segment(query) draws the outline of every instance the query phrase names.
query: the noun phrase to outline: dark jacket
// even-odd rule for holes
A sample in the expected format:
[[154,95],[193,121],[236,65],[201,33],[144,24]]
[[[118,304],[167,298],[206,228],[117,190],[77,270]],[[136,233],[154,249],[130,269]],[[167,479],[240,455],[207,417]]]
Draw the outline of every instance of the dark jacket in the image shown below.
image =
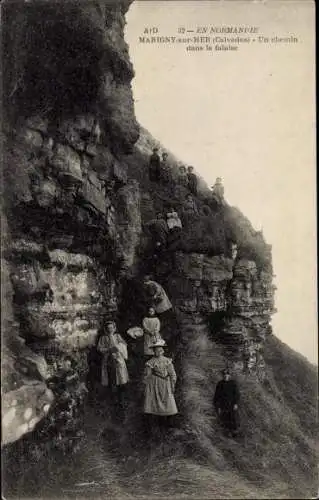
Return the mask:
[[157,153],[153,153],[150,157],[149,164],[149,172],[151,180],[159,180],[161,169],[161,161],[160,157]]
[[239,403],[240,397],[239,389],[237,383],[233,380],[225,381],[227,380],[222,380],[217,383],[214,398],[214,405],[216,409],[221,408],[219,409],[224,409],[233,408],[234,405]]
[[197,186],[198,182],[197,177],[196,175],[192,173],[188,173],[187,175],[188,181],[188,186],[191,192],[196,195],[197,193]]
[[148,231],[154,240],[161,242],[159,243],[165,244],[167,240],[168,230],[167,224],[165,220],[163,219],[153,219],[145,225],[145,227]]

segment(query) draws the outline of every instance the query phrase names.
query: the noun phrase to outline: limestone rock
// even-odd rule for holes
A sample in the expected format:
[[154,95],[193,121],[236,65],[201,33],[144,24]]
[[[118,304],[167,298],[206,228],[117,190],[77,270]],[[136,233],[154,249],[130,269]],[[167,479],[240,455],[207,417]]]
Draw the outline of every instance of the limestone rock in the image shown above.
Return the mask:
[[232,259],[226,258],[221,256],[209,257],[205,256],[203,264],[203,275],[206,280],[217,282],[219,281],[228,280],[232,279],[233,274],[232,271],[233,262]]
[[35,198],[40,207],[47,208],[54,205],[57,196],[58,188],[56,183],[53,178],[48,177],[39,182],[35,189],[33,189],[34,195]]
[[203,276],[203,271],[204,255],[202,254],[192,253],[188,254],[181,252],[176,252],[175,256],[176,266],[176,270],[187,278],[197,280],[202,280]]
[[65,145],[57,144],[52,158],[51,163],[58,175],[59,176],[64,179],[69,179],[73,183],[81,183],[82,181],[81,163],[79,155],[71,148]]
[[254,277],[256,277],[257,273],[257,267],[255,262],[245,259],[240,259],[236,264],[234,268],[234,276],[237,278],[242,278],[248,280]]
[[27,146],[27,147],[33,151],[36,151],[40,149],[43,143],[43,138],[41,134],[41,133],[36,130],[31,129],[31,128],[24,127],[19,130],[19,131],[17,135],[17,140],[21,142]]
[[96,154],[92,160],[91,165],[94,170],[105,180],[109,180],[112,174],[112,169],[114,161],[114,158],[110,150],[106,146],[98,145],[97,148]]
[[116,181],[120,182],[122,184],[126,184],[127,182],[127,170],[125,166],[123,164],[116,160],[114,160],[113,165],[113,177],[114,177]]
[[119,243],[122,249],[123,257],[125,266],[129,268],[129,267],[133,266],[135,260],[137,247],[141,231],[141,219],[139,203],[140,201],[140,195],[138,183],[135,181],[131,181],[119,190],[116,202],[117,216],[117,225],[119,236]]
[[61,265],[63,267],[68,267],[81,270],[88,268],[92,268],[94,265],[93,260],[88,256],[84,254],[80,254],[70,253],[63,250],[58,249],[49,252],[50,261],[53,264]]
[[104,185],[101,181],[97,176],[94,171],[90,171],[87,175],[83,183],[81,191],[81,196],[84,203],[92,207],[103,214],[106,214],[107,209],[106,202],[106,195]]
[[17,440],[27,433],[33,430],[36,425],[47,413],[54,399],[52,391],[46,387],[45,383],[37,382],[32,385],[23,385],[17,389],[4,394],[2,397],[2,444],[7,444]]
[[48,119],[43,117],[40,115],[34,115],[29,117],[28,117],[25,123],[25,126],[31,129],[41,132],[42,134],[46,134],[47,133],[48,125]]

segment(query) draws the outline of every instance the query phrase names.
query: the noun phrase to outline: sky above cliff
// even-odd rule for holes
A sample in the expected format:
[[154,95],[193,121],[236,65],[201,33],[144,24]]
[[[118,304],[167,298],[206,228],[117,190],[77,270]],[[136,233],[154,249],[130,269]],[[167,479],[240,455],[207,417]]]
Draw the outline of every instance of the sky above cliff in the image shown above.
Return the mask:
[[[135,101],[137,119],[169,150],[187,164],[191,164],[210,186],[219,175],[223,178],[226,199],[231,204],[239,207],[257,229],[262,228],[266,239],[273,247],[277,313],[273,318],[274,333],[282,340],[313,362],[317,362],[316,264],[315,211],[315,112],[314,49],[314,7],[311,1],[250,2],[249,11],[246,3],[239,1],[134,1],[127,15],[126,38],[136,73],[132,83]],[[196,31],[197,27],[234,26],[253,26],[259,28],[254,42],[240,44],[237,51],[228,51],[214,50],[186,51],[188,44],[139,42],[139,36],[178,36],[178,27]],[[258,41],[258,37],[288,37],[286,43]],[[145,33],[145,28],[158,28],[158,33]],[[184,31],[183,36],[208,36]],[[292,37],[298,38],[298,43],[290,41]]]

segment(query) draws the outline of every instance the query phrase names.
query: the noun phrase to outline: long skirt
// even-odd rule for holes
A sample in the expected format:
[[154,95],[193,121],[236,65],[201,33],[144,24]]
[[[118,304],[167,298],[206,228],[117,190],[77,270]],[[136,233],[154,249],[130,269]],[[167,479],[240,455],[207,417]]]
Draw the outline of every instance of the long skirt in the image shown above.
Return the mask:
[[146,385],[145,392],[144,413],[162,416],[167,416],[174,415],[178,412],[176,405],[175,400],[171,386],[171,383],[169,378],[164,379],[156,375],[152,375],[150,379],[148,380]]

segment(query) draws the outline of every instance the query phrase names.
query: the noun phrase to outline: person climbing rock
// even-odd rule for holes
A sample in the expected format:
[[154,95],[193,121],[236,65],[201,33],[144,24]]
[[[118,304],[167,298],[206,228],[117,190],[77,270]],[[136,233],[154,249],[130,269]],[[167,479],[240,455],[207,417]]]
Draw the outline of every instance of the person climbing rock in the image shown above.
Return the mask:
[[155,310],[152,306],[148,309],[148,313],[146,317],[145,316],[142,323],[144,334],[144,356],[149,357],[154,355],[154,351],[150,346],[158,340],[162,340],[160,333],[160,328],[161,324],[159,319],[156,316]]
[[223,380],[218,381],[214,396],[214,405],[223,428],[226,435],[232,435],[233,437],[237,435],[239,428],[239,419],[238,406],[240,399],[240,394],[238,386],[235,380],[231,379],[231,375],[229,369],[222,370]]
[[160,314],[164,313],[172,308],[172,305],[165,291],[161,285],[155,281],[153,281],[149,275],[146,275],[143,280],[143,285],[146,296],[146,300],[148,303],[148,305],[154,307],[156,313]]
[[188,191],[188,182],[187,171],[185,166],[181,165],[179,168],[178,174],[177,176],[176,183],[174,183],[174,197],[177,199],[182,199]]
[[212,187],[212,193],[213,197],[219,204],[223,204],[224,202],[224,187],[222,183],[222,179],[219,177],[217,177],[216,180],[215,184]]
[[144,381],[145,387],[144,414],[148,416],[147,426],[149,431],[153,432],[155,427],[160,430],[172,425],[172,417],[178,413],[174,395],[175,387],[177,378],[175,370],[171,359],[164,356],[164,351],[165,341],[159,340],[150,346],[154,351],[154,357],[145,363]]
[[114,404],[118,408],[120,419],[124,417],[126,393],[126,389],[129,378],[126,362],[128,358],[127,344],[119,333],[117,333],[116,323],[113,321],[108,321],[97,345],[97,349],[102,355],[101,378],[101,383],[103,387],[108,387],[110,391],[109,391]]
[[198,180],[196,174],[193,173],[193,167],[191,166],[189,166],[187,170],[188,186],[189,189],[194,196],[198,195],[197,194],[198,186]]
[[149,163],[149,177],[150,181],[158,182],[160,180],[161,168],[161,161],[160,157],[158,153],[158,148],[154,146],[152,155],[150,156]]
[[171,179],[171,175],[170,168],[168,161],[168,153],[164,152],[162,155],[162,160],[160,164],[161,178],[162,182],[165,184],[166,184],[170,183]]

